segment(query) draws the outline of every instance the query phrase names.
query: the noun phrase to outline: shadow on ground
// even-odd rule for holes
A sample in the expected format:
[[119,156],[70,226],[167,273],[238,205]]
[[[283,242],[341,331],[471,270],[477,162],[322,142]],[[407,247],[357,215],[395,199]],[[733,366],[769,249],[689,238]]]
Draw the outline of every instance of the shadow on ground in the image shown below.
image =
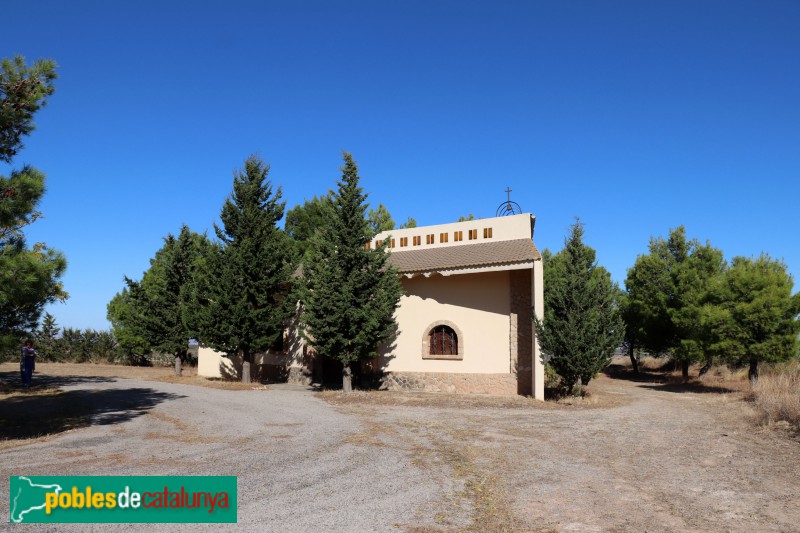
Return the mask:
[[664,373],[648,370],[642,370],[638,373],[634,373],[629,366],[616,363],[612,363],[601,372],[611,378],[630,381],[640,383],[666,383],[667,377]]
[[[36,373],[33,376],[33,385],[37,387],[60,387],[64,386],[88,383],[109,383],[119,380],[113,377],[66,375],[56,376]],[[12,389],[17,389],[22,390],[20,373],[15,371],[5,371],[0,373],[0,383],[5,391]]]
[[732,388],[720,385],[707,384],[691,380],[684,383],[642,384],[642,388],[660,391],[678,393],[701,393],[722,394],[739,392],[739,390]]
[[0,440],[19,439],[30,439],[92,425],[111,425],[134,419],[163,402],[185,396],[162,392],[148,388],[140,388],[63,391],[39,385],[30,390],[0,399]]
[[633,372],[630,366],[614,363],[604,369],[603,373],[611,378],[639,383],[642,388],[659,391],[679,393],[712,393],[721,394],[738,392],[738,390],[723,385],[719,385],[699,381],[694,377],[685,382],[682,378],[674,376],[667,372],[656,370],[643,369],[638,373]]

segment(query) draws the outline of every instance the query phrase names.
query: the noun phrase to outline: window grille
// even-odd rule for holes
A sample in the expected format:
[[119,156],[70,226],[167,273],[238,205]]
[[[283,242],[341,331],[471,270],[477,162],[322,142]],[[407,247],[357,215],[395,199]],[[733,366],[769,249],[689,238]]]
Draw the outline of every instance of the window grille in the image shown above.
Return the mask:
[[445,325],[440,325],[432,329],[429,334],[429,349],[430,355],[458,355],[458,339],[457,335],[453,329]]

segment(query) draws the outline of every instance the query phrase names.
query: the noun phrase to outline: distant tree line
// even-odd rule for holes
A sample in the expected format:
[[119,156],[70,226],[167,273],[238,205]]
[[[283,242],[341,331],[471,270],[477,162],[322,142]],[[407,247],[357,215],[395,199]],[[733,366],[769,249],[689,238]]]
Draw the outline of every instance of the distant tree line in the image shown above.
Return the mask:
[[[111,331],[96,330],[91,328],[82,329],[65,327],[61,328],[51,313],[45,313],[39,327],[26,335],[25,340],[31,340],[38,354],[38,360],[44,362],[81,363],[99,363],[141,366],[164,366],[172,363],[173,359],[157,352],[125,349]],[[10,346],[0,352],[0,361],[11,361],[20,359],[20,351],[18,346]],[[197,346],[189,346],[189,360],[196,360]]]

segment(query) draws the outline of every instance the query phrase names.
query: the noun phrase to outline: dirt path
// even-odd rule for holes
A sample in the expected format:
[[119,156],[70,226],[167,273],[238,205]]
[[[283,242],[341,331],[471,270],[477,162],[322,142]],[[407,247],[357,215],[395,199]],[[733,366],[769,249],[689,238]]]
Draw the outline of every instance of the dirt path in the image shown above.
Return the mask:
[[[600,396],[620,399],[614,408],[576,408],[488,398],[369,393],[341,403],[338,397],[291,390],[220,390],[138,379],[64,377],[50,379],[70,396],[94,407],[81,425],[42,441],[3,450],[0,475],[95,475],[214,474],[239,476],[239,525],[224,528],[169,525],[147,527],[148,531],[214,530],[249,531],[716,531],[800,531],[800,443],[775,431],[754,429],[746,419],[747,405],[720,394],[677,392],[667,386],[602,377],[591,385]],[[52,531],[109,531],[107,526],[61,526]],[[0,483],[0,506],[8,505],[7,484]],[[24,400],[10,399],[24,409]],[[114,530],[138,530],[125,525]]]
[[[784,434],[752,427],[747,418],[748,407],[742,402],[720,393],[675,392],[675,388],[654,383],[640,383],[602,377],[593,386],[597,393],[621,396],[623,405],[612,408],[580,409],[434,409],[348,404],[339,408],[361,418],[371,429],[371,443],[408,449],[428,472],[448,471],[465,485],[457,502],[442,500],[436,520],[442,529],[549,531],[800,531],[800,443]],[[465,525],[462,510],[453,503],[468,504],[471,514]]]

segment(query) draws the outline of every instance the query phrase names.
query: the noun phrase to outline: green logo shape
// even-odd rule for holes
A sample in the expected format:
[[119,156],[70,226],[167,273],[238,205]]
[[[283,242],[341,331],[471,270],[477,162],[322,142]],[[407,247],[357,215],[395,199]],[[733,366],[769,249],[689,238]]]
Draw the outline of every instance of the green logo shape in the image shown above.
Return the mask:
[[9,480],[9,522],[14,523],[237,523],[237,478],[233,476],[11,476]]

